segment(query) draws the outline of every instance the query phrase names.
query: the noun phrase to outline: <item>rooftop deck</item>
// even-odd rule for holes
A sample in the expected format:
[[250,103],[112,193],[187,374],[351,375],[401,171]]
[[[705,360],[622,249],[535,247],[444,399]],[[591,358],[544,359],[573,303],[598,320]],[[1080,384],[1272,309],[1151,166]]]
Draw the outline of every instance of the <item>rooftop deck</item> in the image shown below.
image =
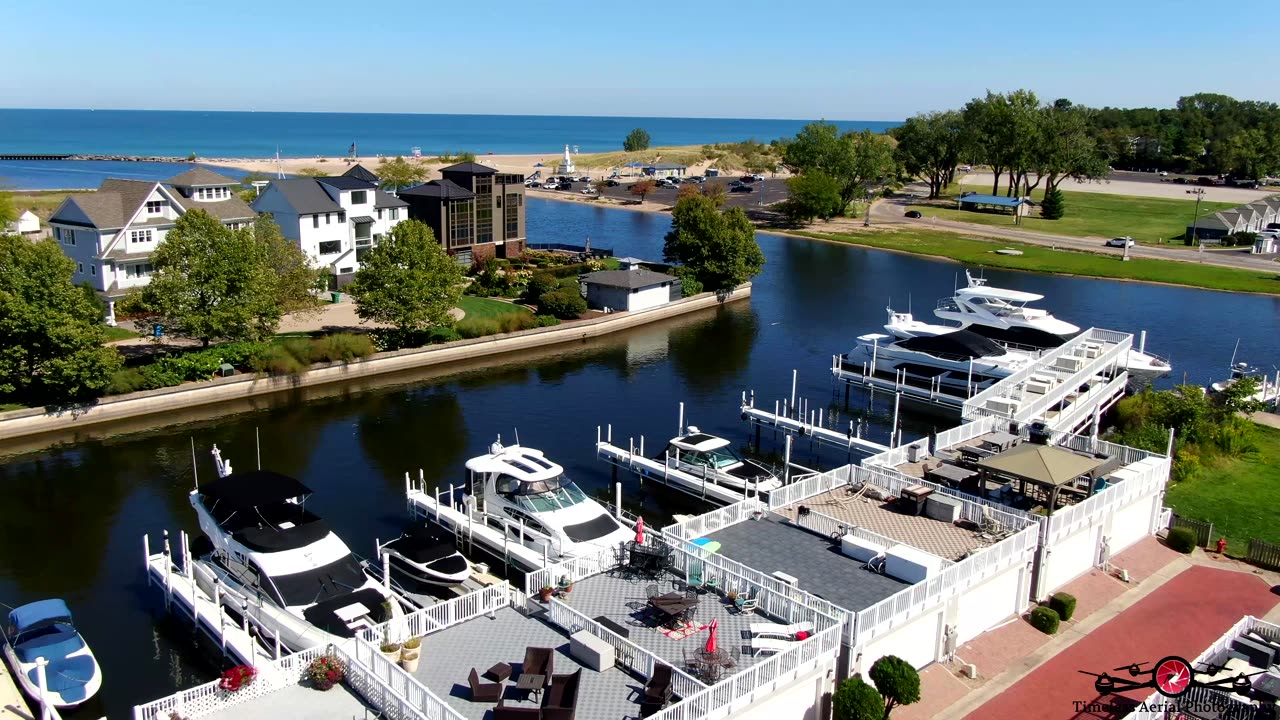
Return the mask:
[[357,695],[345,685],[338,685],[328,691],[322,692],[302,684],[295,684],[249,701],[227,707],[207,715],[201,716],[203,720],[270,720],[292,717],[314,720],[363,720],[380,716],[377,710],[368,705]]
[[708,537],[722,543],[719,554],[765,573],[781,571],[798,578],[800,588],[847,610],[858,611],[869,607],[906,588],[908,584],[888,576],[862,569],[862,563],[844,555],[825,537],[768,516],[759,521],[740,522],[712,533]]
[[491,702],[472,702],[467,677],[472,668],[483,674],[488,668],[500,662],[512,665],[514,672],[511,680],[504,683],[504,705],[533,707],[537,704],[514,686],[527,647],[548,647],[556,650],[553,662],[555,674],[568,674],[582,668],[576,716],[583,718],[613,718],[638,717],[640,710],[638,700],[643,694],[644,682],[617,667],[601,672],[584,667],[569,656],[569,639],[556,627],[538,619],[525,616],[511,608],[502,608],[491,618],[482,616],[428,635],[423,639],[421,664],[414,676],[429,689],[470,720],[486,720],[495,704]]

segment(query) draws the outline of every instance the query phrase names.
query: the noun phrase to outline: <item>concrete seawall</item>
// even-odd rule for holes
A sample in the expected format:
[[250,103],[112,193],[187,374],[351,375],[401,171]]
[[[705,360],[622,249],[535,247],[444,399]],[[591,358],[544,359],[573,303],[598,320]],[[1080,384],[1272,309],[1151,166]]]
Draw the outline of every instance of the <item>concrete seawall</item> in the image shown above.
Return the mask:
[[349,364],[335,363],[294,376],[267,376],[245,375],[105,398],[91,405],[57,411],[30,409],[0,413],[0,440],[40,434],[62,432],[112,421],[347,381],[419,368],[497,355],[593,338],[693,312],[749,298],[752,286],[748,283],[727,294],[704,293],[660,307],[635,313],[612,314],[571,324],[454,342],[446,345],[381,353]]

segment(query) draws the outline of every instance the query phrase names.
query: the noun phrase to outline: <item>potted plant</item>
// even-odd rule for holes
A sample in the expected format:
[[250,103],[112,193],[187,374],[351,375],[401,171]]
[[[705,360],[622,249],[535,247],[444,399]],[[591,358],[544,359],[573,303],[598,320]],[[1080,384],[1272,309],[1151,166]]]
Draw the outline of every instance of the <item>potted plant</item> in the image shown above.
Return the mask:
[[545,603],[549,602],[554,591],[553,587],[547,585],[539,589],[539,598],[541,602]]
[[237,692],[243,688],[251,684],[256,676],[257,672],[255,667],[244,665],[239,665],[225,671],[222,674],[219,687],[223,690],[229,692]]
[[308,669],[308,676],[316,689],[326,691],[342,681],[345,675],[345,667],[336,657],[329,655],[324,655],[313,660]]
[[385,640],[380,646],[380,651],[388,661],[394,663],[399,661],[401,650],[401,644],[397,642],[393,642]]
[[402,668],[406,671],[412,673],[418,669],[420,658],[420,649],[422,638],[414,636],[407,639],[403,644],[400,656],[400,663]]

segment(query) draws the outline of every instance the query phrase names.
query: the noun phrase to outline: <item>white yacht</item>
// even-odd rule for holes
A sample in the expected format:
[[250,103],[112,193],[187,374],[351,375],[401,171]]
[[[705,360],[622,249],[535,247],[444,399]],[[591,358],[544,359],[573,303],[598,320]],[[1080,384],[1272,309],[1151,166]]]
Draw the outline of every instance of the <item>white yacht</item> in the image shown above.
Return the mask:
[[945,333],[900,339],[885,334],[875,333],[858,336],[856,346],[841,359],[849,369],[872,368],[879,373],[905,376],[905,382],[921,387],[934,387],[967,397],[983,390],[1007,376],[1031,364],[1035,356],[1030,353],[1009,349],[970,330],[950,329]]
[[406,589],[414,591],[453,587],[462,584],[470,577],[471,568],[465,557],[456,548],[454,538],[431,526],[414,526],[405,531],[400,537],[382,545],[380,549],[388,555],[393,577]]
[[468,474],[473,516],[491,529],[505,535],[507,543],[518,544],[557,560],[598,553],[634,538],[634,531],[622,525],[600,504],[586,495],[565,473],[563,467],[546,458],[542,451],[517,445],[503,446],[500,439],[492,444],[488,454],[469,459],[465,464]]
[[11,675],[29,696],[38,702],[42,699],[39,660],[44,659],[43,695],[53,707],[67,709],[79,706],[98,692],[102,684],[102,672],[97,660],[76,627],[66,603],[60,599],[46,599],[13,608],[9,614],[7,627],[3,629],[3,653],[13,670]]
[[769,468],[753,460],[743,460],[734,451],[729,440],[702,432],[695,426],[688,426],[684,434],[671,440],[660,459],[665,456],[674,460],[677,468],[685,472],[740,491],[745,494],[758,493],[766,494],[781,487],[783,483]]
[[[905,338],[942,334],[959,329],[969,330],[995,341],[1011,349],[1035,352],[1060,346],[1077,335],[1081,328],[1057,318],[1046,310],[1027,306],[1043,299],[1042,295],[1021,291],[990,287],[984,278],[976,278],[966,270],[967,286],[956,291],[952,297],[939,300],[934,311],[935,316],[956,325],[939,325],[916,321],[910,313],[896,313],[889,309],[889,322],[884,328],[896,337]],[[1145,348],[1130,349],[1126,368],[1135,384],[1144,385],[1170,372],[1171,368],[1167,361],[1145,352]]]
[[222,461],[215,447],[219,478],[189,493],[202,530],[212,544],[212,550],[196,559],[193,567],[201,588],[212,597],[216,578],[222,603],[235,612],[247,612],[251,621],[271,634],[278,633],[282,643],[295,650],[339,642],[366,628],[387,623],[399,639],[402,630],[395,621],[403,621],[403,610],[396,596],[369,575],[344,542],[317,516],[304,507],[311,490],[292,477],[269,471],[230,473],[230,464]]

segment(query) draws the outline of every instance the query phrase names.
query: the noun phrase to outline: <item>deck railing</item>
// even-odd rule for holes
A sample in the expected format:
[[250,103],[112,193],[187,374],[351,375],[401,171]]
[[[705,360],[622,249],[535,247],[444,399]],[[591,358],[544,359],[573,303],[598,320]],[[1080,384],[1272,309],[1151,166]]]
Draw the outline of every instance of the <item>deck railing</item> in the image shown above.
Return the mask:
[[679,540],[687,540],[703,537],[715,531],[738,523],[751,518],[757,512],[763,512],[769,508],[766,504],[756,498],[749,498],[695,517],[682,523],[678,523],[662,528],[662,533]]
[[[1080,502],[1057,510],[1050,516],[1041,520],[1043,524],[1043,543],[1050,545],[1074,533],[1080,526],[1091,524],[1093,520],[1113,510],[1129,505],[1136,499],[1146,495],[1157,493],[1163,488],[1169,478],[1170,460],[1161,456],[1150,455],[1139,462],[1124,466],[1121,471],[1134,474]],[[1158,525],[1158,518],[1153,518],[1153,522]]]
[[893,468],[871,467],[864,465],[855,470],[855,483],[869,484],[879,488],[891,496],[898,497],[903,489],[915,485],[927,487],[937,493],[962,500],[961,519],[981,526],[992,521],[997,522],[1006,529],[1016,530],[1036,522],[1035,518],[1027,513],[996,502],[965,493],[933,482],[909,476]]
[[983,416],[937,434],[934,445],[936,449],[947,449],[990,432],[999,424],[1000,419],[993,416]]
[[852,480],[853,474],[853,465],[847,465],[841,468],[814,474],[794,481],[789,484],[770,493],[768,497],[768,505],[770,509],[782,507],[828,491],[837,487],[849,485]]
[[342,655],[335,647],[316,647],[271,661],[270,668],[258,667],[259,673],[253,682],[233,693],[221,689],[219,680],[211,681],[135,707],[133,711],[134,720],[168,720],[173,713],[180,717],[193,719],[235,706],[298,683],[313,660],[327,653]]
[[825,661],[834,663],[840,646],[841,630],[834,626],[816,633],[809,639],[796,642],[794,647],[741,671],[694,695],[687,697],[651,716],[652,720],[719,720],[744,710],[759,699],[766,697],[780,688],[817,669]]
[[925,437],[871,456],[862,461],[864,466],[876,465],[874,466],[894,467],[908,462],[913,451],[920,457],[927,457],[929,453],[929,439]]
[[[903,542],[830,516],[809,508],[808,514],[803,515],[797,514],[795,521],[796,525],[839,542],[841,537],[849,535],[889,548]],[[952,561],[947,560],[948,565]]]
[[543,587],[555,587],[563,579],[571,583],[611,570],[620,563],[620,550],[610,548],[590,555],[573,558],[549,565],[526,575],[525,592],[529,595],[534,595]]
[[[1225,657],[1236,639],[1252,631],[1263,629],[1280,630],[1280,628],[1252,616],[1245,616],[1199,655],[1192,663],[1192,670],[1197,670],[1204,664],[1225,662]],[[1145,699],[1145,705],[1152,709],[1138,709],[1126,716],[1124,720],[1166,720],[1166,711],[1171,702],[1158,693],[1153,693]]]
[[466,720],[465,718],[399,666],[382,654],[376,644],[357,637],[351,645],[347,660],[347,682],[367,700],[381,711],[382,716],[394,720]]
[[406,614],[403,620],[391,620],[363,630],[360,637],[375,644],[385,641],[401,642],[409,637],[421,637],[510,605],[515,590],[505,581],[501,584],[488,586],[458,597]]

